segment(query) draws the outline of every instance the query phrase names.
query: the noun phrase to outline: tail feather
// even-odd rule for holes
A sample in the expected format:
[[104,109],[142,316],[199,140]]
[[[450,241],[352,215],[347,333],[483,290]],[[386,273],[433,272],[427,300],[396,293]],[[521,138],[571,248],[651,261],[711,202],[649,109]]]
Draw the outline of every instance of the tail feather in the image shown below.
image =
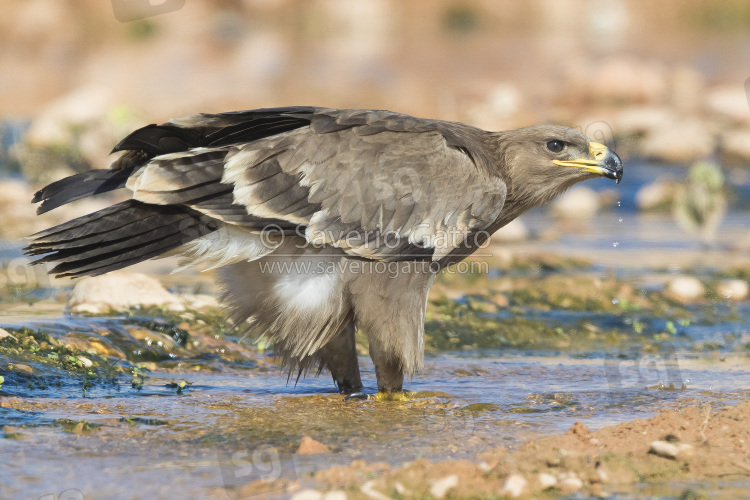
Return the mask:
[[49,273],[59,276],[77,277],[87,275],[93,276],[119,269],[157,256],[218,229],[219,222],[186,207],[152,205],[133,200],[129,200],[103,210],[76,219],[37,234],[29,246],[24,249],[27,255],[45,255],[33,263],[60,262]]
[[42,214],[65,204],[93,195],[110,191],[124,187],[128,177],[132,173],[132,169],[124,170],[116,170],[100,169],[86,172],[67,177],[50,184],[35,193],[32,203],[43,202],[37,209],[37,214]]

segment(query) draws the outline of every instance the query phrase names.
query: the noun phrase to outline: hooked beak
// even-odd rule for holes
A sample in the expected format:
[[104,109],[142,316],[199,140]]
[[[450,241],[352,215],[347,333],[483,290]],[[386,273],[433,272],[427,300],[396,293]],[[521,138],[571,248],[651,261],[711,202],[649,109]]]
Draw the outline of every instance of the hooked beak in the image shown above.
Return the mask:
[[622,162],[618,155],[609,149],[604,145],[599,143],[591,142],[589,145],[590,152],[594,160],[583,158],[570,161],[552,160],[553,163],[561,166],[582,168],[587,171],[599,175],[615,180],[619,184],[623,175],[623,167]]

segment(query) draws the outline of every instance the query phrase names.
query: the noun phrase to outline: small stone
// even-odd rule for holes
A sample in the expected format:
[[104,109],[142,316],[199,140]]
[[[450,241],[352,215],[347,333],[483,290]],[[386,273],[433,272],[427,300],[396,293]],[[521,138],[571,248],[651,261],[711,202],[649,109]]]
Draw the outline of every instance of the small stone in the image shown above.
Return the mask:
[[323,495],[323,500],[347,500],[347,496],[345,492],[343,491],[338,490],[334,490],[328,492]]
[[542,490],[552,487],[556,485],[557,481],[556,477],[548,473],[543,472],[538,474],[537,480]]
[[526,492],[528,486],[528,482],[521,474],[515,473],[507,477],[499,492],[500,495],[509,496],[513,498],[516,498],[522,495]]
[[93,366],[93,362],[89,359],[83,356],[79,356],[77,359],[82,362],[85,368],[90,368]]
[[297,449],[296,454],[315,454],[330,453],[329,447],[315,440],[309,436],[304,436],[301,441],[299,448]]
[[17,342],[18,340],[17,338],[5,330],[4,329],[0,328],[0,339],[1,339],[9,337],[13,339],[13,340]]
[[721,134],[720,139],[720,147],[722,154],[726,155],[729,159],[734,159],[742,161],[750,160],[750,128],[744,128],[740,129],[730,130]]
[[589,188],[579,186],[570,190],[555,201],[551,207],[551,210],[554,215],[564,218],[576,219],[589,218],[593,217],[600,207],[601,203],[599,196],[595,191]]
[[674,200],[678,189],[677,183],[668,181],[661,181],[657,180],[642,187],[636,192],[635,199],[635,203],[639,210],[645,211],[649,211],[670,210]]
[[430,495],[437,499],[443,499],[447,493],[458,485],[458,475],[450,475],[435,481],[430,488]]
[[556,487],[565,494],[569,494],[579,490],[583,487],[583,483],[581,479],[574,473],[564,473],[560,475],[560,476],[556,484]]
[[515,219],[510,222],[501,228],[492,235],[492,240],[496,242],[506,243],[507,242],[517,242],[527,240],[529,236],[529,230],[521,219]]
[[684,163],[698,160],[711,154],[714,149],[714,139],[712,134],[704,123],[695,118],[677,118],[652,131],[644,140],[642,146],[642,152],[645,157],[676,163]]
[[21,372],[29,374],[33,374],[33,369],[29,366],[24,364],[12,363],[11,363],[7,365],[9,370],[14,371]]
[[306,489],[298,492],[291,496],[291,500],[323,500],[323,494],[318,491],[310,489]]
[[706,106],[710,111],[724,118],[739,122],[743,122],[747,123],[750,119],[747,112],[748,98],[742,85],[723,85],[711,89],[705,94]]
[[185,307],[180,299],[166,290],[156,279],[139,273],[125,272],[112,272],[105,275],[85,278],[77,282],[68,300],[67,305],[73,313],[83,312],[97,314],[113,310],[123,310],[137,305],[146,306],[163,306],[171,310],[184,310]]
[[740,301],[748,297],[750,291],[750,287],[746,281],[738,279],[733,279],[729,280],[724,280],[718,283],[717,291],[720,296],[726,299]]
[[361,492],[371,499],[376,500],[391,500],[389,497],[378,491],[374,489],[375,480],[368,480],[365,484],[361,486]]
[[671,443],[664,441],[654,441],[650,443],[649,453],[665,458],[672,459],[684,459],[692,456],[693,448],[691,445],[683,443]]
[[678,299],[686,301],[693,301],[703,298],[705,294],[705,289],[702,283],[697,278],[689,276],[679,276],[670,281],[667,286],[668,292],[677,297]]

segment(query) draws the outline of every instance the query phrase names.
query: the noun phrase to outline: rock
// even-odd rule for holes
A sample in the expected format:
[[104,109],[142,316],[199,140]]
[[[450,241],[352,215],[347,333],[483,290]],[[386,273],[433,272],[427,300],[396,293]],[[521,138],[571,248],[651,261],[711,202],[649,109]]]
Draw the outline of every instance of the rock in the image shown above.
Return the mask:
[[5,330],[1,328],[0,329],[0,339],[7,338],[7,337],[11,338],[15,341],[17,342],[18,340],[17,338]]
[[28,235],[40,229],[39,222],[36,218],[35,208],[29,203],[33,195],[33,191],[27,183],[21,181],[4,179],[0,181],[0,212],[3,217],[3,221],[0,225],[0,239],[14,240]]
[[670,102],[678,111],[683,112],[694,113],[699,111],[703,104],[703,98],[705,94],[705,79],[703,75],[691,66],[685,65],[673,70],[671,80]]
[[221,306],[218,300],[215,296],[207,294],[180,294],[179,297],[189,309],[196,310],[215,308],[220,308]]
[[644,211],[670,210],[678,189],[678,185],[676,182],[660,180],[657,180],[649,184],[644,185],[636,192],[635,199],[635,203],[638,209]]
[[693,453],[693,448],[691,445],[683,443],[672,443],[664,441],[654,441],[650,443],[649,449],[649,453],[665,458],[672,459],[678,459],[683,460],[691,457]]
[[77,89],[51,103],[32,123],[26,135],[27,140],[36,144],[57,144],[68,143],[74,140],[74,130],[87,125],[105,115],[113,103],[111,92],[103,86],[91,86]]
[[492,88],[487,97],[487,105],[491,113],[502,118],[507,118],[517,113],[521,108],[523,104],[523,98],[517,87],[510,83],[499,83]]
[[368,497],[374,500],[391,500],[389,497],[378,491],[374,489],[375,480],[368,480],[365,484],[361,486],[361,492]]
[[310,489],[306,489],[298,492],[291,496],[291,500],[323,500],[323,494],[318,491]]
[[499,492],[500,495],[516,498],[522,495],[527,491],[528,486],[528,482],[521,474],[515,473],[507,477]]
[[746,123],[750,122],[750,113],[748,107],[748,97],[745,92],[744,88],[740,85],[723,85],[709,90],[706,94],[705,99],[706,108],[711,112],[723,118],[742,123]]
[[450,475],[437,480],[431,486],[429,491],[431,496],[437,499],[443,499],[449,491],[457,486],[458,486],[458,476],[454,474],[455,475]]
[[588,88],[589,95],[595,99],[608,102],[660,102],[668,91],[665,70],[659,62],[623,56],[613,56],[597,63],[595,68],[589,68],[588,79],[581,83]]
[[7,366],[8,370],[13,371],[20,372],[28,374],[32,374],[33,373],[33,369],[29,366],[24,364],[14,363],[9,363]]
[[730,280],[724,280],[720,281],[717,287],[717,291],[720,296],[726,299],[739,301],[747,298],[750,293],[750,287],[746,281],[738,279],[732,279]]
[[598,194],[593,190],[587,187],[579,186],[571,189],[555,201],[551,206],[551,210],[554,215],[565,218],[577,219],[593,217],[600,207],[600,200]]
[[345,492],[343,491],[337,490],[333,490],[335,491],[330,491],[324,494],[323,496],[323,500],[347,500],[347,496]]
[[557,481],[556,477],[551,474],[542,472],[537,475],[537,480],[542,490],[552,487],[556,485]]
[[750,128],[729,130],[723,133],[720,137],[720,147],[721,153],[729,158],[744,161],[750,161]]
[[300,454],[315,454],[328,453],[330,452],[329,447],[313,439],[309,436],[304,436],[301,441],[300,445],[295,453]]
[[564,494],[569,494],[579,490],[583,487],[583,482],[574,472],[561,473],[555,486]]
[[667,107],[655,106],[635,106],[625,108],[614,116],[613,122],[618,134],[626,136],[647,134],[668,124],[674,120],[674,112]]
[[77,359],[83,364],[85,368],[90,368],[93,366],[93,362],[89,359],[83,356],[79,356]]
[[122,272],[112,272],[105,275],[85,278],[77,282],[66,304],[72,313],[82,313],[101,314],[113,310],[117,311],[127,309],[134,306],[163,306],[170,310],[181,311],[186,310],[179,298],[169,292],[155,279],[140,273]]
[[713,134],[703,122],[695,118],[676,118],[655,129],[645,137],[641,147],[641,153],[646,157],[673,163],[689,162],[698,160],[711,154],[714,148],[714,141]]
[[697,278],[688,276],[679,276],[668,282],[667,289],[670,294],[681,300],[688,301],[698,300],[704,297],[705,289],[702,283]]
[[492,239],[497,242],[515,242],[527,240],[529,236],[529,231],[528,229],[521,219],[515,219],[507,224],[492,235]]

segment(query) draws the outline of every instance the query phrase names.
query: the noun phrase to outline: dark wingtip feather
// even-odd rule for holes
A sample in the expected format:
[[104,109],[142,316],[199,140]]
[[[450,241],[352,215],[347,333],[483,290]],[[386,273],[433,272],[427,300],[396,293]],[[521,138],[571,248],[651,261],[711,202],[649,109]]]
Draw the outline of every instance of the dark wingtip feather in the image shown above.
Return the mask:
[[32,199],[32,203],[43,202],[37,209],[37,214],[40,215],[68,203],[91,195],[103,193],[124,187],[128,177],[132,173],[132,169],[126,170],[118,170],[98,169],[78,174],[56,181],[37,191]]

